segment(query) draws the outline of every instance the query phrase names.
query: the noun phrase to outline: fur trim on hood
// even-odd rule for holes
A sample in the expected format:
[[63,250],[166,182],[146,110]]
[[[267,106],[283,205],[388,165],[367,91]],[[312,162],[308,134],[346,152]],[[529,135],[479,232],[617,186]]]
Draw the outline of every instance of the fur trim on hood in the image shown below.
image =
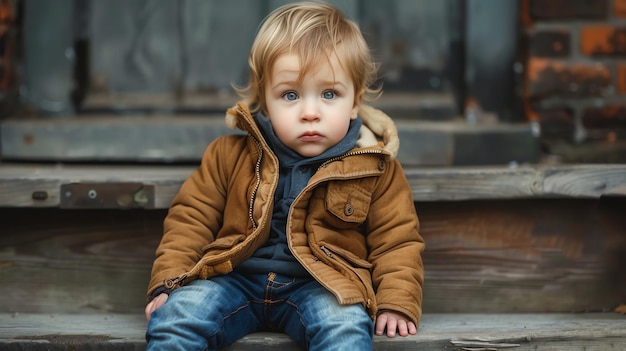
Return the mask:
[[[390,153],[392,159],[396,158],[399,148],[399,140],[397,128],[391,118],[383,112],[369,105],[361,104],[358,113],[363,122],[360,132],[359,140],[357,142],[357,147],[365,147],[375,145],[382,141],[384,150]],[[227,126],[231,129],[238,129],[245,130],[241,122],[238,117],[238,108],[243,106],[247,110],[247,105],[243,102],[239,102],[237,105],[230,108],[226,111],[225,121]]]

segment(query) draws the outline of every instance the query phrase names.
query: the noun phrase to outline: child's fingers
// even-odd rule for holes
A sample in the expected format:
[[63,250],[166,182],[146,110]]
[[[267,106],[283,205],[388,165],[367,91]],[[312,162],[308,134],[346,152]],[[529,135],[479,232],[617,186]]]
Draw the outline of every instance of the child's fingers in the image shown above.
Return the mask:
[[385,327],[387,323],[387,316],[384,314],[382,314],[378,316],[375,324],[375,334],[381,336],[379,335],[383,335]]
[[153,306],[155,301],[154,300],[149,303],[148,304],[145,309],[145,316],[147,321],[150,321],[150,317],[153,310]]
[[167,301],[168,295],[163,293],[164,294],[161,294],[155,298],[147,305],[145,310],[146,320],[149,321],[151,317],[151,314],[160,307]]
[[398,320],[397,324],[398,334],[401,336],[407,336],[409,333],[409,328],[406,321],[404,320]]
[[408,323],[408,330],[409,334],[414,335],[417,333],[417,328],[414,322],[410,321]]
[[398,325],[398,320],[394,318],[389,318],[387,321],[387,336],[390,337],[395,337]]

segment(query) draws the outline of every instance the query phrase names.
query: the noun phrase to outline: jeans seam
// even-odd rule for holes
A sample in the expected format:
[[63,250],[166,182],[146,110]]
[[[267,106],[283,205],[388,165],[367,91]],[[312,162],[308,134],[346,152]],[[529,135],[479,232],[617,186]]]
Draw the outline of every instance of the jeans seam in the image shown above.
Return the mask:
[[240,311],[248,307],[249,307],[249,303],[244,305],[243,305],[239,307],[223,317],[223,320],[225,320],[231,317]]

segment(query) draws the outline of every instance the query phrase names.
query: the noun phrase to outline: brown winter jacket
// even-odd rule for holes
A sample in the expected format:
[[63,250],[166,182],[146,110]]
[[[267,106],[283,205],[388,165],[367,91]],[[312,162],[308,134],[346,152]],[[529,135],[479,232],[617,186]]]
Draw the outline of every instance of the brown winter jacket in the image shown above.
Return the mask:
[[[418,232],[418,222],[410,188],[399,163],[395,158],[399,143],[396,129],[391,119],[380,111],[363,105],[359,112],[364,124],[356,147],[344,156],[332,159],[322,165],[292,204],[286,230],[288,243],[295,258],[343,304],[363,304],[373,319],[382,309],[404,313],[418,325],[421,314],[423,267],[421,256],[425,244]],[[162,285],[172,290],[195,279],[204,279],[231,272],[234,267],[251,256],[269,237],[274,195],[279,173],[278,160],[267,144],[245,104],[239,103],[227,112],[227,125],[248,131],[247,135],[224,136],[211,143],[203,155],[201,165],[184,183],[172,203],[164,224],[164,233],[157,251],[148,290],[148,297]]]

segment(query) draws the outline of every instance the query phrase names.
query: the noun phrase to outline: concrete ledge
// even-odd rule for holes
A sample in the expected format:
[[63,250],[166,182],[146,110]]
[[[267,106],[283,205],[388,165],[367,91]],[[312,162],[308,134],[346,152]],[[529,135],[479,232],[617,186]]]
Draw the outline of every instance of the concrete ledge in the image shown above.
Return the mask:
[[[585,313],[581,314],[427,314],[423,316],[418,335],[402,338],[375,337],[374,350],[497,350],[510,348],[514,350],[562,350],[583,349],[606,350],[626,350],[626,316],[614,313]],[[87,315],[11,314],[1,314],[0,319],[0,350],[145,350],[144,336],[146,323],[142,315],[101,314]],[[282,334],[272,333],[256,333],[243,338],[227,350],[272,350],[291,351],[300,350],[289,338]]]

